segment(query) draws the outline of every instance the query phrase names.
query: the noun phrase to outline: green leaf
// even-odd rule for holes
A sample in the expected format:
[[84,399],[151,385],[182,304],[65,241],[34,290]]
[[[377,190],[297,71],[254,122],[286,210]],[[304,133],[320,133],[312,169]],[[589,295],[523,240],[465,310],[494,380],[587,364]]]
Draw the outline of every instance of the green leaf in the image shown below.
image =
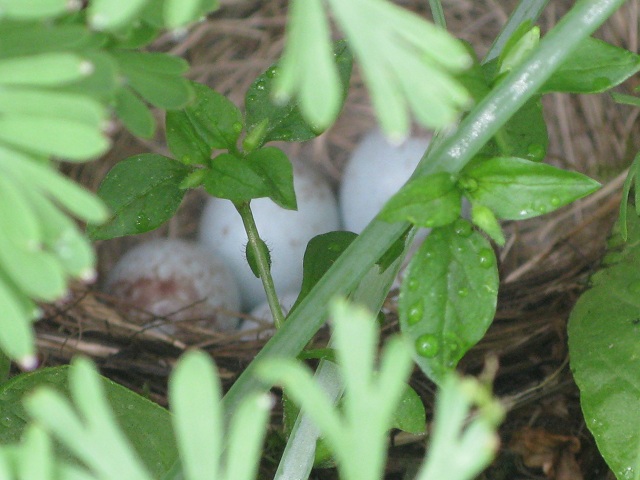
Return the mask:
[[181,111],[168,111],[166,119],[167,143],[172,152],[178,160],[191,164],[196,163],[205,164],[209,161],[212,149],[223,149],[234,150],[238,139],[243,127],[243,121],[241,112],[230,100],[206,86],[198,83],[191,83],[195,94],[195,100]]
[[[48,156],[52,155],[74,161],[83,161],[106,152],[110,145],[109,139],[95,126],[91,126],[81,121],[58,119],[54,121],[50,118],[21,114],[11,114],[0,116],[0,142],[21,149],[37,154]],[[37,141],[33,141],[35,136],[37,131]]]
[[474,231],[470,223],[460,218],[453,224],[433,230],[409,264],[408,270],[400,289],[399,308],[401,329],[414,343],[415,352],[414,359],[427,376],[439,384],[468,350],[480,340],[491,323],[495,312],[499,282],[495,256],[488,241],[480,234]]
[[66,53],[42,53],[40,54],[0,60],[0,85],[27,85],[56,86],[78,80],[91,74],[93,68],[91,64],[76,54]]
[[0,0],[0,10],[3,16],[14,19],[25,20],[45,19],[58,16],[74,9],[73,4],[66,0]]
[[428,128],[440,128],[453,122],[462,108],[469,103],[469,95],[452,76],[470,65],[470,58],[465,48],[445,31],[425,21],[415,14],[390,2],[380,2],[329,0],[329,4],[336,21],[345,33],[350,47],[360,62],[366,84],[371,94],[373,104],[384,131],[393,138],[400,139],[408,134],[410,125],[409,110],[413,112],[422,125]]
[[[274,65],[257,78],[248,90],[245,98],[246,120],[247,135],[250,136],[253,130],[259,127],[264,128],[263,123],[267,120],[266,131],[262,137],[262,143],[279,140],[286,141],[305,141],[316,137],[323,132],[325,127],[314,125],[307,121],[301,111],[301,107],[298,101],[293,100],[283,104],[274,101],[272,97],[277,86],[281,72],[281,67]],[[334,46],[334,58],[341,83],[342,103],[347,94],[352,65],[352,58],[345,42],[337,42]]]
[[0,114],[18,114],[46,118],[53,122],[61,119],[81,123],[96,128],[100,128],[107,117],[105,108],[98,102],[88,96],[47,90],[39,88],[6,86],[0,90]]
[[577,172],[561,170],[550,165],[533,162],[518,158],[493,158],[477,163],[464,171],[461,183],[471,201],[489,207],[498,218],[513,220],[535,217],[555,210],[597,190],[601,184]]
[[[0,347],[6,355],[15,360],[21,361],[35,356],[35,336],[29,321],[33,319],[33,313],[34,307],[29,311],[24,307],[29,300],[11,284],[6,279],[0,266],[0,308],[3,313],[0,317]],[[0,429],[0,441],[2,438],[2,429]],[[0,408],[0,413],[4,413]]]
[[510,156],[522,158],[533,161],[542,161],[547,151],[549,140],[540,97],[535,96],[525,103],[506,123],[496,134],[488,144],[481,150],[480,155],[487,157],[498,156]]
[[247,156],[246,160],[250,163],[252,170],[260,175],[268,192],[267,196],[284,209],[297,210],[297,203],[294,189],[293,176],[293,169],[291,163],[284,152],[277,148],[273,147],[267,147],[254,151]]
[[110,170],[98,189],[98,194],[112,211],[112,217],[101,225],[89,225],[87,231],[90,237],[95,240],[112,238],[127,235],[143,233],[155,229],[173,216],[182,201],[185,191],[180,189],[180,185],[190,171],[182,164],[172,159],[155,154],[141,154],[123,160]]
[[640,70],[640,56],[622,48],[616,47],[601,40],[590,37],[585,39],[552,76],[540,89],[540,93],[558,92],[577,93],[597,93],[605,91],[621,83]]
[[207,192],[213,196],[220,198],[228,199],[236,203],[241,203],[246,202],[254,198],[259,198],[268,196],[268,190],[261,176],[253,169],[251,165],[246,159],[242,159],[230,154],[225,153],[214,158],[211,163],[211,168],[205,175],[203,185]]
[[289,311],[294,311],[297,307],[313,288],[326,272],[343,252],[358,235],[347,231],[334,231],[315,236],[308,242],[303,259],[303,278],[299,296]]
[[619,92],[611,92],[611,96],[616,103],[628,105],[638,107],[640,107],[640,98],[636,96],[618,93]]
[[148,0],[92,0],[89,4],[87,9],[88,19],[91,28],[98,30],[117,30],[133,22],[148,2]]
[[173,29],[184,26],[199,19],[202,15],[218,8],[219,4],[217,0],[165,0],[163,7],[163,13],[165,20],[166,28]]
[[189,480],[204,480],[218,477],[220,473],[220,463],[223,447],[222,443],[224,427],[220,402],[221,390],[216,369],[208,355],[200,351],[189,351],[179,360],[171,376],[169,396],[173,416],[173,423],[185,476]]
[[124,30],[119,30],[112,35],[115,47],[126,49],[139,49],[147,45],[157,38],[162,30],[160,26],[150,24],[143,16],[123,31]]
[[122,50],[112,52],[128,85],[132,88],[143,98],[154,106],[165,109],[181,109],[193,98],[193,90],[189,81],[180,76],[188,70],[188,64],[184,59],[161,53],[134,52]]
[[21,446],[19,450],[19,461],[20,478],[24,480],[52,480],[55,478],[54,473],[54,455],[52,442],[50,438],[41,426],[33,424],[28,427],[23,437]]
[[81,25],[61,25],[48,22],[11,22],[4,20],[0,25],[0,35],[3,40],[0,44],[0,57],[16,57],[47,53],[54,53],[58,54],[62,51],[77,49],[87,45],[94,35]]
[[445,172],[411,180],[396,194],[389,200],[380,213],[381,218],[388,222],[409,221],[415,225],[429,228],[442,226],[450,223],[460,216],[461,208],[461,194],[456,185],[455,177]]
[[627,244],[623,241],[618,232],[611,240],[603,268],[591,277],[591,288],[582,294],[571,313],[568,326],[570,359],[572,372],[580,391],[581,404],[586,423],[595,438],[598,448],[617,478],[637,478],[640,471],[639,457],[640,445],[640,397],[636,394],[640,387],[640,363],[638,359],[638,335],[640,328],[640,221],[633,211],[629,211],[626,219],[629,228]]
[[[306,121],[314,126],[313,130],[325,130],[335,121],[344,101],[344,92],[341,92],[340,78],[334,60],[330,40],[331,36],[330,27],[324,12],[322,0],[293,0],[290,6],[287,29],[287,40],[281,62],[280,74],[275,85],[274,96],[280,104],[289,101],[293,95],[298,97],[301,111]],[[324,95],[317,95],[320,89]]]
[[505,242],[504,234],[498,221],[492,211],[488,208],[479,204],[472,204],[471,219],[474,224],[482,230],[499,246],[504,246]]
[[409,433],[416,434],[424,433],[426,429],[426,419],[425,408],[420,397],[413,388],[408,385],[403,394],[398,407],[394,413],[392,427]]
[[149,138],[153,136],[156,126],[155,118],[149,109],[145,104],[131,89],[125,88],[119,88],[114,97],[115,102],[114,107],[115,113],[129,131],[135,135],[145,138]]
[[506,43],[498,58],[498,70],[500,74],[507,73],[520,64],[539,43],[540,35],[540,31],[539,27],[531,25],[531,22],[527,21],[521,24],[514,32]]

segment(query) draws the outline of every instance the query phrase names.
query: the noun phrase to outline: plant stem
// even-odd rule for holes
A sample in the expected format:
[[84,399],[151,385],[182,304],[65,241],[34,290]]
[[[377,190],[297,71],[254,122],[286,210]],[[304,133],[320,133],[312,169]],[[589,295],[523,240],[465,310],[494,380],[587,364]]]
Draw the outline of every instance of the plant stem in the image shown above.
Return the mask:
[[[552,74],[582,40],[587,37],[617,9],[623,4],[625,0],[581,0],[575,5],[520,66],[513,71],[476,106],[454,133],[422,159],[414,176],[427,175],[438,171],[459,172],[498,130],[539,88]],[[338,259],[299,306],[293,311],[285,325],[279,329],[224,397],[226,419],[232,415],[240,399],[250,392],[268,387],[255,377],[255,364],[265,357],[291,357],[298,354],[324,322],[328,302],[337,295],[343,295],[352,290],[380,257],[404,232],[408,226],[407,222],[390,224],[374,219]]]
[[442,5],[440,0],[429,0],[429,3],[434,21],[436,24],[446,30],[447,27]]
[[278,330],[284,324],[284,317],[275,288],[266,251],[263,243],[260,238],[250,206],[249,202],[234,205],[242,219],[248,238],[248,248],[252,249],[260,277],[264,288],[275,325]]

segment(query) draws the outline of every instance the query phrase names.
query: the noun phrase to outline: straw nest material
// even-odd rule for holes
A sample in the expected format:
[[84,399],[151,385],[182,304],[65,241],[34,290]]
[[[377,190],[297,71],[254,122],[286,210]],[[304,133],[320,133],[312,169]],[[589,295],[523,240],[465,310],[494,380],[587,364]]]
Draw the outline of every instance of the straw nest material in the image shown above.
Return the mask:
[[[615,105],[607,95],[573,96],[547,95],[545,109],[550,139],[548,162],[593,176],[604,184],[599,193],[545,217],[506,225],[508,244],[498,251],[502,283],[496,320],[485,338],[463,359],[460,370],[478,374],[489,355],[500,360],[494,388],[510,410],[502,431],[504,442],[501,456],[486,478],[555,478],[559,479],[606,478],[607,473],[581,418],[577,391],[567,364],[566,321],[571,308],[602,255],[606,236],[615,220],[625,171],[640,144],[636,109]],[[137,391],[144,390],[153,400],[166,404],[166,378],[177,357],[187,348],[182,342],[147,331],[128,320],[117,298],[110,298],[95,288],[79,286],[66,304],[46,307],[46,319],[38,324],[38,342],[45,364],[65,363],[75,354],[91,355],[106,374]],[[161,37],[152,48],[184,56],[192,65],[190,78],[208,84],[242,107],[245,89],[281,54],[286,16],[286,0],[228,0],[209,20],[194,27],[184,38]],[[376,123],[359,71],[355,69],[350,93],[341,119],[330,131],[303,145],[282,145],[288,153],[318,166],[337,186],[344,163],[360,137]],[[485,53],[515,2],[452,0],[444,2],[449,30],[473,45],[480,57]],[[205,196],[200,192],[190,192],[175,218],[158,230],[145,235],[102,242],[97,245],[101,278],[128,248],[145,239],[159,237],[193,238]],[[137,140],[122,129],[115,134],[112,151],[101,160],[72,169],[69,174],[94,191],[108,170],[119,160],[140,152],[168,153],[161,132],[152,141]],[[240,341],[237,335],[200,332],[198,344],[212,354],[228,387],[265,342]],[[597,34],[609,42],[637,52],[639,0],[631,0]],[[389,462],[389,474],[400,473],[421,455],[424,442],[399,434]],[[541,20],[542,32],[551,28],[573,1],[552,1]],[[431,410],[434,386],[417,372],[411,382]],[[392,292],[386,304],[389,315],[385,332],[396,331],[396,293]],[[398,2],[429,17],[426,0],[406,0]],[[626,90],[635,87],[633,79]]]

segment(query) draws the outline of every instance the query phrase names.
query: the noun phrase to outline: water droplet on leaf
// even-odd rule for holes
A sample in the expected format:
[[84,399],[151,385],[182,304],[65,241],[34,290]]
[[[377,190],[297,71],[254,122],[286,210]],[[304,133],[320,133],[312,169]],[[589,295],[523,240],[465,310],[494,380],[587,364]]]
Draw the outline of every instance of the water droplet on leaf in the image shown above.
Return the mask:
[[463,219],[459,219],[455,221],[454,228],[455,233],[460,236],[465,238],[470,236],[472,232],[472,228],[471,224],[467,221]]
[[407,323],[410,325],[414,325],[420,322],[423,316],[424,310],[423,302],[420,300],[412,305],[409,309],[407,315]]
[[479,263],[481,267],[485,268],[489,268],[493,266],[495,261],[494,255],[492,250],[484,248],[480,250],[478,254]]
[[464,297],[468,296],[469,292],[468,288],[464,287],[458,289],[457,293],[460,297]]
[[440,350],[440,342],[435,335],[431,334],[423,334],[416,339],[415,344],[416,352],[421,356],[427,358],[432,358],[436,356]]
[[247,97],[247,101],[249,102],[253,102],[257,100],[257,96],[255,94],[251,94]]
[[273,66],[274,67],[270,67],[266,72],[266,76],[269,78],[274,78],[277,76],[278,72],[278,71],[277,67]]
[[241,123],[239,122],[235,122],[232,124],[232,128],[235,133],[239,133],[242,131],[243,127]]
[[263,79],[261,79],[257,81],[256,85],[256,89],[261,91],[265,90],[266,86],[266,81]]
[[556,196],[553,196],[550,200],[551,205],[555,207],[559,206],[561,202],[560,198]]

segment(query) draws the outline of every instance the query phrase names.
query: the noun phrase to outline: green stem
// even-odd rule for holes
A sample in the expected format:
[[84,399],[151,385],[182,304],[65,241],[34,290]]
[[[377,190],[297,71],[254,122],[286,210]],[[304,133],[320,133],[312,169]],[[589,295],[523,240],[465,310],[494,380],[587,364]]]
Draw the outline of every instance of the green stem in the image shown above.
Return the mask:
[[440,0],[429,0],[429,3],[434,21],[436,24],[446,30],[447,27],[442,5]]
[[[415,175],[427,175],[438,171],[459,172],[511,116],[529,99],[582,40],[587,37],[618,8],[623,4],[625,0],[582,0],[577,3],[542,41],[528,59],[518,68],[513,71],[478,104],[453,134],[421,161]],[[374,263],[406,230],[408,223],[390,224],[374,219],[338,259],[305,299],[293,312],[283,327],[275,334],[224,397],[225,415],[229,418],[233,413],[240,399],[252,391],[269,388],[255,377],[255,364],[265,357],[294,357],[300,352],[324,322],[328,302],[337,295],[343,295],[352,290],[368,271],[373,267]]]
[[260,238],[250,206],[249,202],[239,204],[234,204],[242,219],[248,238],[248,248],[252,249],[258,270],[267,298],[268,303],[273,317],[276,328],[280,329],[284,322],[284,317],[275,288],[270,268],[270,264],[267,252],[264,247],[264,243]]

